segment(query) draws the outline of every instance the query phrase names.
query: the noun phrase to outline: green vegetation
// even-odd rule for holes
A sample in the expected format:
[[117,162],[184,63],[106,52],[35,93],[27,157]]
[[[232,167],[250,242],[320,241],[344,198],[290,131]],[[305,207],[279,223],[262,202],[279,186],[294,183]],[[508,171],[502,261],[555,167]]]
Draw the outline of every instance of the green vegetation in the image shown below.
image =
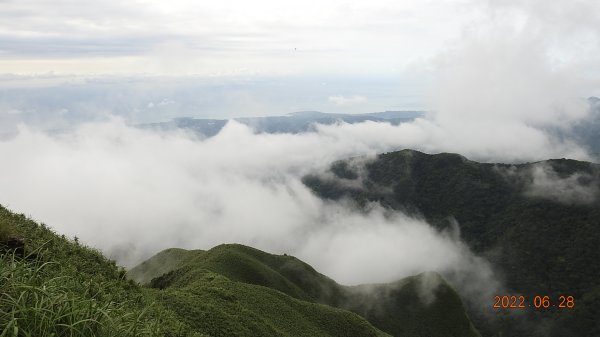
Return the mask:
[[0,303],[1,324],[7,336],[146,336],[159,335],[158,321],[147,322],[144,310],[133,310],[127,307],[128,301],[114,302],[112,296],[106,292],[112,287],[108,284],[101,284],[81,278],[75,278],[64,276],[53,276],[51,271],[57,264],[49,262],[35,261],[28,263],[20,263],[9,257],[2,262],[9,263],[0,270],[0,281],[3,285]]
[[[448,302],[443,292],[459,299],[452,289],[443,282],[433,303],[424,304],[410,285],[399,287],[397,292],[405,294],[381,302],[388,306],[388,313],[371,311],[379,304],[379,299],[369,298],[368,292],[355,288],[342,287],[294,257],[268,254],[252,248],[238,245],[222,245],[205,252],[168,249],[130,271],[129,276],[149,283],[155,288],[143,287],[125,277],[125,271],[96,251],[57,234],[44,225],[0,207],[0,224],[10,224],[11,234],[25,238],[26,258],[19,258],[4,250],[0,257],[0,337],[91,336],[390,336],[358,314],[368,315],[383,322],[402,321],[402,333],[393,325],[386,326],[395,336],[478,336],[467,317],[460,302]],[[395,300],[412,297],[413,301],[408,306],[389,307]],[[421,276],[412,279],[417,283]]]
[[[374,325],[385,331],[393,331],[395,336],[479,336],[466,314],[458,295],[438,273],[429,272],[406,278],[390,284],[364,285],[349,288],[348,304],[347,305],[350,310],[360,313]],[[428,285],[426,289],[423,285]],[[376,305],[372,304],[376,301]]]
[[[590,320],[600,304],[597,294],[600,281],[600,198],[597,191],[600,180],[600,165],[565,159],[516,165],[476,163],[456,154],[446,153],[431,155],[409,150],[379,155],[377,159],[366,163],[361,181],[349,161],[336,162],[331,166],[329,175],[314,174],[304,177],[304,183],[322,198],[335,199],[352,198],[360,208],[370,201],[378,201],[385,207],[423,216],[428,222],[441,229],[448,227],[451,218],[458,221],[463,239],[474,251],[490,260],[504,278],[511,294],[524,294],[529,300],[537,295],[547,295],[556,298],[561,295],[573,295],[580,304],[575,311],[547,310],[531,314],[536,325],[545,316],[549,321],[559,321],[551,331],[542,331],[537,335],[552,336],[600,336],[600,319]],[[532,171],[540,165],[550,168],[556,175],[555,179],[571,179],[571,185],[557,184],[558,192],[532,195],[529,191],[533,182]],[[575,192],[575,186],[596,192],[595,201],[579,202],[573,198],[559,199]],[[514,325],[507,325],[504,335],[514,334]],[[535,335],[530,327],[526,327],[530,334]],[[470,311],[471,317],[476,316],[477,312]],[[560,330],[567,327],[571,330]]]
[[16,233],[14,227],[11,223],[7,222],[5,218],[0,218],[0,242],[4,242],[6,240],[11,236],[15,235]]
[[[552,179],[568,179],[585,188],[597,186],[600,175],[599,165],[569,160],[552,160],[542,163],[513,165],[477,163],[455,154],[428,155],[414,151],[401,151],[382,155],[357,172],[355,162],[340,161],[332,165],[330,175],[308,175],[303,181],[322,197],[333,199],[350,197],[359,207],[376,200],[386,207],[420,214],[441,230],[454,218],[459,222],[463,239],[474,251],[487,258],[501,271],[511,292],[523,294],[530,299],[537,295],[571,295],[575,297],[576,309],[532,311],[524,316],[534,319],[535,326],[524,325],[499,312],[498,322],[486,322],[472,310],[468,316],[457,293],[437,273],[425,273],[391,283],[349,287],[338,284],[295,257],[270,254],[242,245],[221,245],[206,251],[171,248],[158,254],[127,273],[100,253],[55,233],[44,225],[0,207],[0,331],[0,336],[318,336],[480,336],[468,317],[475,317],[476,326],[488,334],[531,336],[600,336],[600,295],[600,196],[584,202],[558,200],[560,196],[529,193],[534,165],[547,165],[556,176]],[[25,238],[25,258],[17,257],[1,245],[10,236]],[[565,194],[572,193],[572,186],[562,186]]]
[[[250,335],[276,333],[262,330],[272,327],[277,331],[289,331],[290,326],[298,327],[293,336],[317,336],[326,333],[332,335],[336,331],[344,336],[369,335],[364,317],[372,324],[383,331],[395,336],[479,336],[469,319],[456,292],[437,273],[428,273],[408,278],[389,284],[368,285],[355,287],[345,287],[319,273],[307,264],[292,256],[269,254],[256,249],[240,245],[221,245],[205,252],[198,251],[166,250],[131,270],[128,276],[141,280],[140,276],[159,276],[150,281],[151,286],[162,290],[162,298],[165,304],[185,317],[186,313],[195,310],[194,317],[203,316],[204,320],[188,323],[198,325],[204,331],[219,331],[226,328],[222,324],[232,321],[232,315],[242,315],[244,319],[252,318],[242,323]],[[175,268],[162,276],[153,266],[155,260],[169,260]],[[302,317],[318,328],[317,330],[293,317]],[[350,310],[359,315],[350,315],[341,309]],[[429,288],[423,285],[434,284]]]
[[146,285],[154,278],[160,276],[178,268],[180,264],[188,258],[196,254],[203,254],[201,250],[190,251],[183,249],[175,248],[171,248],[162,251],[135,267],[127,271],[127,277],[141,284]]
[[[207,251],[172,248],[159,253],[127,273],[100,253],[55,233],[43,225],[0,207],[0,241],[12,236],[25,238],[27,258],[21,259],[5,252],[0,260],[0,336],[388,336],[479,336],[456,293],[440,275],[428,272],[391,283],[349,287],[338,284],[295,257],[269,254],[243,245],[221,245]],[[360,206],[374,200],[389,208],[418,213],[440,229],[447,227],[451,217],[459,222],[463,238],[473,250],[489,259],[505,276],[510,290],[530,298],[537,295],[573,295],[576,299],[576,310],[550,310],[531,312],[535,322],[557,321],[550,330],[533,331],[503,316],[500,323],[485,325],[476,312],[469,312],[486,334],[501,332],[504,336],[519,331],[520,336],[555,335],[592,336],[600,334],[598,315],[600,300],[600,249],[600,197],[591,203],[562,202],[554,198],[528,194],[534,165],[544,164],[564,180],[578,173],[581,186],[597,185],[600,169],[597,165],[569,160],[552,160],[542,163],[513,165],[477,163],[455,154],[430,155],[407,150],[380,155],[375,161],[367,161],[363,171],[357,171],[355,160],[332,163],[330,176],[306,176],[304,182],[322,197],[333,199],[350,197]],[[436,284],[423,295],[422,284]]]
[[184,286],[167,288],[161,291],[160,297],[162,302],[177,313],[180,318],[198,330],[203,331],[212,336],[388,336],[374,328],[363,318],[347,311],[309,302],[298,300],[272,289],[255,285],[236,282],[216,273],[206,271],[194,274],[194,279]]
[[26,257],[22,259],[16,257],[10,252],[4,252],[0,259],[0,336],[19,337],[24,336],[191,336],[191,331],[172,314],[154,302],[145,290],[124,278],[125,271],[93,249],[87,248],[56,234],[43,225],[39,225],[22,215],[17,215],[0,206],[0,223],[4,226],[10,224],[12,234],[26,238]]

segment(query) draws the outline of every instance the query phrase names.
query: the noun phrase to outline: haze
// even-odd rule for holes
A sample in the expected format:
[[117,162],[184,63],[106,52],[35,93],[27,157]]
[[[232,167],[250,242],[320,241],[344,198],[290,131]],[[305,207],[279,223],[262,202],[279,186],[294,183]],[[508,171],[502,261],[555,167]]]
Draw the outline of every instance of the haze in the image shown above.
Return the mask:
[[[460,241],[459,233],[439,233],[413,214],[388,214],[375,203],[368,213],[360,213],[348,204],[333,204],[316,198],[300,181],[303,174],[326,167],[334,160],[408,148],[432,152],[455,152],[480,161],[521,162],[563,157],[594,160],[588,150],[569,136],[559,137],[551,130],[562,130],[566,136],[572,126],[590,116],[587,98],[599,94],[599,5],[594,1],[462,1],[428,2],[419,1],[321,2],[233,1],[226,4],[200,4],[190,1],[83,2],[79,1],[0,1],[0,85],[0,119],[2,126],[0,181],[0,203],[50,225],[54,229],[102,250],[128,267],[169,246],[206,249],[223,242],[238,242],[277,253],[293,253],[342,283],[385,282],[431,269],[477,276],[476,282],[492,290],[495,286],[488,264],[472,254]],[[319,126],[314,134],[260,134],[232,120],[216,137],[206,139],[180,131],[158,132],[136,128],[137,123],[168,120],[180,116],[223,118],[242,116],[281,115],[300,110],[355,113],[407,109],[427,110],[426,117],[397,126],[373,122]]]

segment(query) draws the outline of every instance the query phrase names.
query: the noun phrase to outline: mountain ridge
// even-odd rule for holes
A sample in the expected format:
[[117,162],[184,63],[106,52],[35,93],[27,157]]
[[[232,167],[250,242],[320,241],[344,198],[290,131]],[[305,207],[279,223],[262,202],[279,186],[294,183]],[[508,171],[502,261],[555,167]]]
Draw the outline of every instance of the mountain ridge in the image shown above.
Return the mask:
[[[349,114],[327,113],[316,111],[300,111],[281,116],[249,117],[239,117],[230,119],[246,125],[253,128],[257,133],[295,133],[310,132],[315,131],[315,124],[329,125],[341,122],[353,124],[369,121],[376,122],[385,122],[395,125],[411,121],[425,115],[420,111],[391,111],[357,114]],[[223,119],[209,119],[185,117],[180,117],[167,122],[151,123],[138,125],[137,127],[156,130],[163,130],[182,129],[191,131],[203,137],[210,137],[214,136],[226,125],[229,120]]]
[[[600,164],[564,159],[557,159],[523,164],[477,163],[457,154],[426,154],[412,149],[377,155],[376,159],[356,158],[335,162],[322,172],[315,172],[304,177],[303,182],[321,198],[335,200],[346,199],[353,200],[359,208],[367,206],[371,202],[377,202],[386,208],[419,216],[440,230],[450,227],[454,221],[458,222],[462,239],[476,253],[487,259],[504,276],[508,290],[532,298],[541,294],[557,298],[561,295],[570,295],[583,300],[581,309],[570,311],[549,310],[544,312],[529,313],[534,321],[544,316],[547,322],[556,322],[556,331],[541,335],[593,336],[600,333],[600,324],[594,318],[597,312],[593,305],[600,304],[597,289],[600,278],[600,252],[597,248],[600,244]],[[500,330],[508,334],[514,326],[503,328],[495,326],[481,333]],[[528,327],[525,335],[537,335]],[[469,314],[476,315],[472,308]]]
[[[253,248],[235,244],[223,244],[201,253],[192,250],[188,255],[179,255],[172,270],[162,275],[157,271],[149,286],[165,290],[185,288],[199,279],[207,272],[219,274],[233,281],[274,289],[297,299],[330,306],[351,311],[367,319],[380,329],[395,336],[480,336],[464,311],[460,298],[447,282],[437,273],[424,273],[387,284],[375,284],[349,287],[340,285],[333,280],[319,273],[309,265],[292,256],[269,254]],[[143,263],[127,272],[129,278],[141,280],[140,275],[148,275]],[[157,256],[165,255],[164,250],[147,261],[151,261]],[[428,297],[428,304],[423,296]]]

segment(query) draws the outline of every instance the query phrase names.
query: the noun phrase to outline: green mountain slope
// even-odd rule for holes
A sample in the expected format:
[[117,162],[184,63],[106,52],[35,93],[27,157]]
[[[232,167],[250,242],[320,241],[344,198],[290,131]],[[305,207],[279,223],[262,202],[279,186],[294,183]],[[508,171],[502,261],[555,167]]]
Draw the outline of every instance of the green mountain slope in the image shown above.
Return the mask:
[[197,254],[202,254],[205,252],[201,250],[188,250],[177,248],[171,248],[162,251],[143,262],[137,266],[127,271],[127,277],[141,284],[146,285],[154,278],[169,272],[180,267],[185,260],[194,256]]
[[194,273],[194,277],[184,286],[166,288],[159,293],[161,303],[176,312],[181,319],[196,329],[207,333],[212,336],[388,336],[375,329],[363,318],[347,311],[296,299],[276,290],[266,287],[232,281],[224,276],[204,270]]
[[520,293],[531,299],[538,295],[556,298],[561,295],[573,295],[582,305],[574,310],[561,310],[555,309],[530,313],[533,318],[545,317],[558,322],[555,330],[542,332],[537,335],[600,336],[600,322],[597,318],[598,296],[597,290],[600,285],[600,199],[599,193],[600,165],[565,159],[515,165],[476,163],[459,155],[446,153],[431,155],[409,150],[379,155],[374,161],[358,158],[334,163],[326,172],[308,175],[302,181],[321,197],[336,200],[344,198],[354,199],[361,208],[371,201],[376,201],[389,208],[423,216],[427,221],[441,229],[447,227],[453,218],[459,223],[462,237],[474,251],[488,258],[504,276],[511,295]]
[[[393,331],[396,336],[479,336],[466,314],[458,295],[438,273],[429,272],[406,278],[390,284],[364,285],[348,288],[346,308],[359,313],[373,324],[385,331]],[[424,289],[425,285],[432,286],[432,289]]]
[[16,257],[14,252],[0,246],[0,335],[13,337],[30,336],[42,337],[51,336],[193,336],[193,331],[168,310],[155,301],[154,296],[148,291],[125,279],[125,271],[99,252],[81,245],[77,242],[58,235],[42,224],[38,224],[22,215],[15,214],[0,206],[0,244],[10,236],[25,238],[25,258]]
[[[0,207],[0,323],[0,336],[22,337],[33,336],[239,336],[388,336],[355,313],[325,305],[298,299],[272,288],[232,280],[223,275],[204,269],[195,273],[184,285],[161,290],[143,287],[125,278],[125,271],[96,251],[55,233],[47,227]],[[160,272],[171,269],[170,264],[203,255],[202,251],[187,251],[172,249],[158,256],[139,268]],[[26,258],[21,258],[1,245],[10,236],[24,237]],[[226,267],[231,262],[225,259],[223,264],[216,261],[211,265],[223,267],[223,273],[235,273],[235,266]],[[151,273],[140,272],[139,277],[148,277]]]
[[[307,264],[291,256],[269,254],[256,249],[240,245],[221,245],[202,253],[193,250],[183,254],[179,251],[167,250],[158,254],[149,261],[169,255],[178,256],[171,264],[176,267],[171,271],[159,277],[161,270],[152,271],[152,263],[145,262],[130,271],[130,277],[140,280],[139,275],[154,275],[159,276],[150,282],[153,287],[163,289],[169,299],[178,298],[173,307],[184,308],[198,302],[196,298],[178,297],[172,294],[193,293],[195,288],[207,286],[207,279],[218,284],[220,289],[228,289],[229,282],[241,283],[250,289],[260,289],[269,288],[271,296],[286,294],[295,299],[311,303],[319,303],[316,308],[331,308],[324,305],[350,310],[366,318],[377,327],[386,332],[395,336],[479,336],[466,314],[460,299],[454,290],[437,273],[428,273],[404,279],[394,283],[348,287],[340,285],[315,270]],[[237,293],[233,298],[243,304],[245,309],[264,311],[271,309],[258,298],[240,298]],[[227,313],[223,313],[216,321],[226,320]],[[269,297],[269,301],[279,303],[278,299]]]

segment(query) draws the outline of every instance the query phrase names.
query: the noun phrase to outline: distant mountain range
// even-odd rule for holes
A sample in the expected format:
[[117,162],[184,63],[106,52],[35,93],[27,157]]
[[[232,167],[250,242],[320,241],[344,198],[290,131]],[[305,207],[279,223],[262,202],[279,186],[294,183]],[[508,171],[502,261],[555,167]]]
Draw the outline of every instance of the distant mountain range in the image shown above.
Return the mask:
[[[396,125],[413,121],[417,118],[425,118],[425,111],[390,111],[359,114],[349,114],[327,113],[315,111],[301,111],[282,116],[252,117],[241,117],[232,119],[252,127],[257,133],[298,133],[315,131],[315,124],[329,125],[341,122],[353,124],[367,121],[378,122],[385,122]],[[600,98],[590,97],[588,101],[590,105],[590,112],[588,116],[574,124],[558,128],[551,128],[546,131],[552,136],[562,140],[566,139],[571,140],[585,148],[594,158],[600,161]],[[166,122],[141,124],[137,127],[156,130],[167,130],[180,129],[189,130],[203,137],[211,137],[215,135],[224,127],[228,120],[224,119],[203,119],[183,117]]]
[[[346,114],[326,113],[315,111],[301,111],[282,116],[250,117],[234,118],[234,120],[252,127],[256,132],[263,133],[297,133],[313,131],[315,124],[331,125],[339,122],[350,123],[358,123],[367,121],[380,122],[385,122],[395,125],[406,122],[412,121],[416,118],[423,117],[425,113],[418,111],[390,111],[360,114]],[[200,135],[207,137],[211,137],[215,135],[224,127],[228,120],[218,119],[177,118],[167,122],[143,124],[138,127],[161,130],[180,129],[190,130]]]

